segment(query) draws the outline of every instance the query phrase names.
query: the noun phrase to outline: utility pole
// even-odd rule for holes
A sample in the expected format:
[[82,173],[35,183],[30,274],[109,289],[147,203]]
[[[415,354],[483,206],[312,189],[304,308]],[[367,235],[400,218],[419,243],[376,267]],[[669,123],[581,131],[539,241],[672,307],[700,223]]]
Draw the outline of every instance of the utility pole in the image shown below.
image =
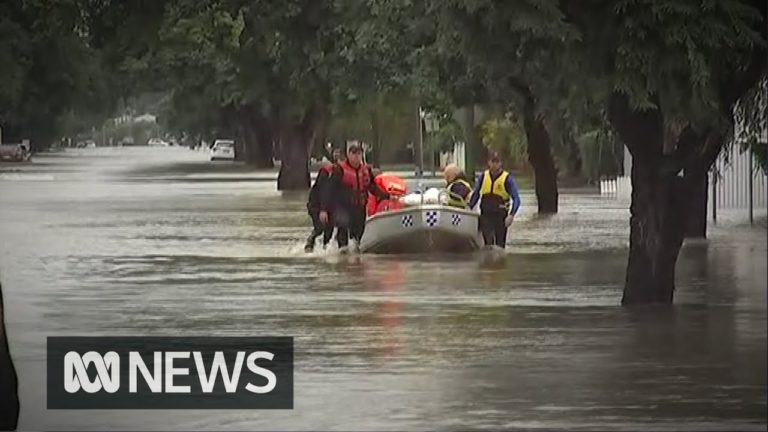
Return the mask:
[[419,141],[419,154],[420,158],[419,165],[419,178],[423,178],[424,164],[423,138],[423,111],[419,105],[418,112],[418,119]]

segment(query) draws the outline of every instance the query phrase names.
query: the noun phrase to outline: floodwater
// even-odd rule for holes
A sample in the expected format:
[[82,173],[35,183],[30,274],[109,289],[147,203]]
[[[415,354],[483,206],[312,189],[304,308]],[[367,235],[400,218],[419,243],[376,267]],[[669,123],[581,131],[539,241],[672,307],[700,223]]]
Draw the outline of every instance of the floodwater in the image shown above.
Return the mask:
[[[549,428],[602,430],[766,430],[766,231],[764,211],[753,228],[739,215],[720,214],[709,241],[685,245],[679,261],[675,306],[626,309],[619,306],[627,249],[627,204],[586,191],[563,192],[560,215],[537,219],[532,191],[523,191],[524,207],[510,234],[508,253],[445,257],[339,256],[332,251],[304,254],[300,247],[309,229],[302,195],[279,195],[269,173],[254,173],[228,163],[208,163],[204,154],[181,148],[115,148],[79,150],[38,156],[33,164],[0,166],[0,270],[11,350],[20,376],[21,430],[154,429],[269,430],[380,430]],[[296,338],[295,409],[288,411],[77,411],[45,410],[45,337],[57,335],[282,335]]]

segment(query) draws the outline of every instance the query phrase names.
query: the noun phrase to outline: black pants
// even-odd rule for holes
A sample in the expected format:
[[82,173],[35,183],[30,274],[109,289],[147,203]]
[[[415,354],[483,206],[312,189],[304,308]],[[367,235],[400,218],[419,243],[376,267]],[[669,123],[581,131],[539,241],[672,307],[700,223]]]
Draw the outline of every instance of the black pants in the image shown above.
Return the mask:
[[333,235],[334,226],[331,222],[331,217],[329,214],[329,222],[325,225],[320,221],[319,214],[319,210],[313,210],[309,210],[309,214],[312,220],[313,226],[313,230],[307,240],[307,244],[314,245],[315,241],[318,236],[323,235],[323,245],[327,245],[330,241]]
[[479,221],[480,229],[482,233],[486,246],[495,245],[505,249],[506,243],[507,228],[505,224],[505,218],[507,217],[507,213],[503,212],[482,212]]
[[360,207],[356,206],[349,208],[339,208],[334,211],[334,221],[337,228],[337,241],[340,248],[348,245],[348,241],[350,237],[359,242],[363,235],[365,227],[366,216],[366,211],[365,207]]

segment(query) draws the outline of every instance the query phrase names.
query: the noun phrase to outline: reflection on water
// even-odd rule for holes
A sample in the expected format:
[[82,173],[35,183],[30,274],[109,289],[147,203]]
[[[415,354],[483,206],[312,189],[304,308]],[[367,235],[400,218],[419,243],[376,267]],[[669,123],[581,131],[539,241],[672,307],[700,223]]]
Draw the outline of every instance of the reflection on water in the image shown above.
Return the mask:
[[[524,209],[511,231],[509,253],[438,257],[339,256],[332,250],[305,255],[300,248],[309,228],[302,195],[283,196],[274,190],[273,173],[254,173],[237,166],[207,163],[203,154],[176,148],[87,150],[39,157],[34,164],[0,167],[0,261],[11,345],[22,382],[22,429],[378,429],[490,428],[639,429],[766,429],[766,227],[749,228],[734,218],[713,228],[710,241],[686,244],[680,258],[675,307],[628,310],[618,306],[626,259],[627,211],[624,205],[589,193],[563,193],[561,213],[551,218],[535,218],[534,196],[523,191]],[[44,337],[62,335],[286,335],[296,337],[296,399],[293,411],[131,412],[107,411],[94,416],[45,409]]]

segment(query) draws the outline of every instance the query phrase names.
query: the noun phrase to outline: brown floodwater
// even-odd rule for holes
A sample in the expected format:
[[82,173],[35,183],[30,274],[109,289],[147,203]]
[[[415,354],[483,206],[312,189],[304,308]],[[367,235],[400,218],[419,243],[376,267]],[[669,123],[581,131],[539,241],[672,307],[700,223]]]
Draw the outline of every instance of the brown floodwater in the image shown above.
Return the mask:
[[[679,258],[675,306],[627,309],[620,306],[628,239],[628,204],[585,190],[563,191],[559,215],[537,219],[532,191],[522,190],[523,208],[511,231],[507,253],[479,253],[461,256],[339,256],[333,249],[304,255],[301,247],[310,225],[304,210],[305,194],[278,194],[272,172],[253,172],[230,163],[209,163],[205,154],[182,148],[107,148],[38,155],[32,164],[0,165],[0,269],[10,346],[20,378],[21,430],[153,429],[270,430],[383,430],[540,428],[606,430],[721,430],[766,429],[766,229],[764,208],[752,227],[741,214],[722,212],[707,241],[686,244]],[[59,335],[117,335],[292,336],[296,339],[295,408],[289,411],[47,411],[45,400],[45,337]]]

